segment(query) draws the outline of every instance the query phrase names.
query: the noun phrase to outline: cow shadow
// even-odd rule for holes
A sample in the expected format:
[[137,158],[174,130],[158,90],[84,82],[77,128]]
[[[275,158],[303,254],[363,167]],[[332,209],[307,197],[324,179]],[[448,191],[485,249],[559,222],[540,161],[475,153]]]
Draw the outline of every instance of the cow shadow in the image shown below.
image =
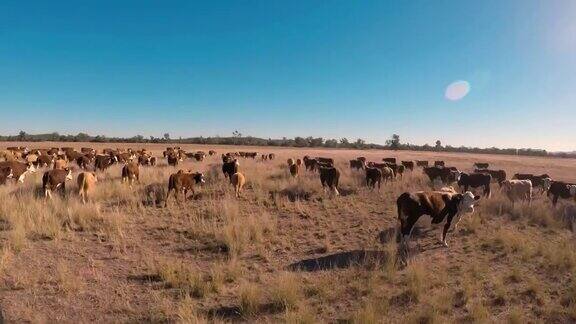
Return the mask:
[[302,260],[291,264],[287,268],[293,271],[299,271],[312,272],[325,270],[349,268],[356,266],[362,266],[370,268],[374,268],[387,262],[390,257],[386,251],[368,250],[354,250],[352,251],[342,252],[321,257]]

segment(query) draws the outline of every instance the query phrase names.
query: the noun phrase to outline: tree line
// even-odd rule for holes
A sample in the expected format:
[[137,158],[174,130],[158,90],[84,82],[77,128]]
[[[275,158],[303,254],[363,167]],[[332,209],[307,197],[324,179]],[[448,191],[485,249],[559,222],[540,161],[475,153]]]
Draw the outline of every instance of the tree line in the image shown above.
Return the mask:
[[367,143],[362,139],[350,140],[346,138],[334,139],[325,139],[321,137],[300,137],[276,139],[245,136],[236,130],[228,137],[215,136],[211,137],[194,137],[173,139],[167,132],[161,137],[145,137],[141,135],[126,138],[122,137],[110,137],[102,135],[92,136],[85,133],[79,133],[75,135],[63,135],[56,132],[45,134],[28,134],[22,130],[18,135],[0,136],[0,141],[6,141],[11,142],[18,141],[41,142],[45,141],[66,142],[124,143],[150,143],[183,144],[228,145],[268,146],[287,147],[314,147],[360,149],[379,149],[425,151],[476,153],[533,156],[553,156],[565,158],[576,158],[576,152],[564,152],[552,153],[542,149],[520,148],[482,148],[474,147],[442,145],[441,141],[437,140],[434,145],[425,144],[419,145],[401,142],[399,135],[395,134],[384,144]]

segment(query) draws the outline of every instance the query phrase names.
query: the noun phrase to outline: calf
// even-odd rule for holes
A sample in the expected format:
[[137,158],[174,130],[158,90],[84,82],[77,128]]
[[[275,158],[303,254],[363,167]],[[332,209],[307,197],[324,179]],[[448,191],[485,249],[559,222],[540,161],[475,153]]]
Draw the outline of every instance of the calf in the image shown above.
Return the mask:
[[319,166],[318,169],[320,173],[320,180],[323,188],[326,190],[327,186],[336,196],[340,195],[337,188],[339,183],[340,174],[339,170],[334,167],[329,167]]
[[533,189],[537,188],[538,187],[539,188],[541,193],[542,193],[549,190],[550,186],[551,186],[552,180],[549,175],[545,174],[539,175],[538,176],[531,174],[522,174],[516,173],[513,177],[512,179],[525,180],[530,180],[532,183]]
[[177,202],[178,202],[178,194],[183,191],[185,201],[188,191],[192,192],[193,197],[195,193],[194,186],[205,182],[203,174],[199,172],[194,173],[188,172],[184,172],[181,170],[176,173],[170,175],[168,183],[168,190],[166,196],[165,203],[165,207],[167,207],[168,199],[172,191],[174,191],[174,195]]
[[0,162],[0,168],[10,168],[12,171],[12,178],[18,182],[23,183],[26,175],[29,173],[33,173],[37,171],[33,164],[29,163],[25,163],[14,161],[6,161],[4,162]]
[[224,174],[225,178],[232,180],[232,175],[233,175],[238,172],[239,164],[239,163],[235,158],[234,160],[227,162],[223,163],[222,170]]
[[231,183],[233,186],[235,191],[236,197],[240,197],[240,194],[242,190],[246,180],[243,174],[239,172],[236,173],[231,176]]
[[407,169],[411,171],[413,171],[415,166],[415,165],[414,161],[401,161],[401,163],[405,168],[406,169]]
[[474,167],[478,169],[488,169],[489,165],[489,163],[485,163],[478,162],[474,163]]
[[7,179],[11,179],[13,177],[13,173],[11,167],[1,167],[0,170],[0,185],[4,185],[5,184]]
[[380,169],[376,168],[367,168],[365,169],[366,175],[366,185],[373,190],[377,183],[378,189],[379,191],[381,187],[382,176],[382,172]]
[[485,197],[490,197],[491,192],[490,189],[491,176],[488,174],[475,173],[471,174],[466,173],[462,173],[458,181],[458,185],[463,188],[463,192],[467,192],[470,187],[474,188],[483,187],[483,193]]
[[457,217],[455,228],[464,213],[473,213],[474,209],[474,203],[481,198],[474,195],[470,192],[459,194],[446,191],[440,192],[416,192],[414,193],[406,192],[399,196],[397,203],[398,218],[400,223],[399,230],[400,237],[403,244],[407,244],[411,233],[414,226],[420,217],[424,215],[429,215],[432,219],[432,224],[439,224],[446,218],[446,223],[443,229],[441,241],[447,247],[446,239],[447,233],[455,217]]
[[502,182],[506,180],[507,175],[505,171],[503,170],[499,170],[479,169],[475,169],[474,172],[477,173],[482,173],[491,175],[493,181],[497,182],[500,186],[501,188],[502,186]]
[[516,180],[504,180],[502,183],[502,189],[510,201],[514,202],[517,200],[526,200],[531,203],[532,197],[532,184],[530,180]]
[[122,182],[128,182],[128,183],[131,188],[134,181],[138,181],[139,183],[139,164],[135,162],[130,162],[126,164],[125,164],[123,168],[122,169]]
[[559,198],[566,199],[571,199],[576,197],[576,184],[572,184],[564,182],[558,181],[553,181],[549,189],[548,188],[547,196],[551,198],[554,206],[558,203]]
[[138,156],[138,164],[141,165],[151,165],[151,157],[147,155],[143,154],[143,155]]
[[350,168],[353,169],[360,170],[365,168],[365,165],[363,161],[359,160],[351,160],[349,161],[350,165]]
[[60,158],[59,158],[55,160],[53,164],[53,169],[58,169],[62,170],[68,167],[68,163],[67,160]]
[[65,194],[65,182],[72,179],[72,171],[70,168],[62,169],[56,169],[50,170],[45,172],[42,178],[42,188],[44,192],[46,198],[52,198],[51,192],[59,189],[64,196]]
[[83,204],[86,204],[86,201],[89,200],[95,187],[98,180],[96,174],[91,172],[83,172],[78,175],[77,179],[77,183],[79,191],[79,196],[81,197]]

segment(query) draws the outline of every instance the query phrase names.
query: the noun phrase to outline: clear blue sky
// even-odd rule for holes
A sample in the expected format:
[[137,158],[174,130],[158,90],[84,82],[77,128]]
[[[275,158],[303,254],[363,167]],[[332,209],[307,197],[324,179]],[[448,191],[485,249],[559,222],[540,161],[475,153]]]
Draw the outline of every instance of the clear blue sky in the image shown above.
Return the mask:
[[[169,132],[172,137],[230,135],[235,128],[246,135],[277,138],[303,136],[362,138],[370,142],[382,143],[393,133],[400,134],[403,142],[434,144],[437,139],[452,145],[546,148],[552,150],[576,150],[576,1],[546,0],[312,1],[17,1],[0,1],[0,111],[3,115],[0,134],[13,134],[22,129],[30,133],[46,132],[103,134],[112,136],[155,135]],[[444,98],[445,87],[457,80],[467,80],[472,87],[468,96],[456,102]]]

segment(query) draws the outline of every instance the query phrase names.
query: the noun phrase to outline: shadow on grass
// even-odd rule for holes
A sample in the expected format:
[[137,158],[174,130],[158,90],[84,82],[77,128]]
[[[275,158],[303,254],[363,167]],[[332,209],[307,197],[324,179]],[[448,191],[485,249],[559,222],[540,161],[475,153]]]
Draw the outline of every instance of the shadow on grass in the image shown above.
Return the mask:
[[353,251],[343,252],[316,258],[299,261],[288,266],[288,270],[299,271],[305,271],[310,272],[334,269],[343,268],[347,268],[355,266],[361,266],[376,267],[385,263],[389,258],[388,254],[384,251],[355,250]]

